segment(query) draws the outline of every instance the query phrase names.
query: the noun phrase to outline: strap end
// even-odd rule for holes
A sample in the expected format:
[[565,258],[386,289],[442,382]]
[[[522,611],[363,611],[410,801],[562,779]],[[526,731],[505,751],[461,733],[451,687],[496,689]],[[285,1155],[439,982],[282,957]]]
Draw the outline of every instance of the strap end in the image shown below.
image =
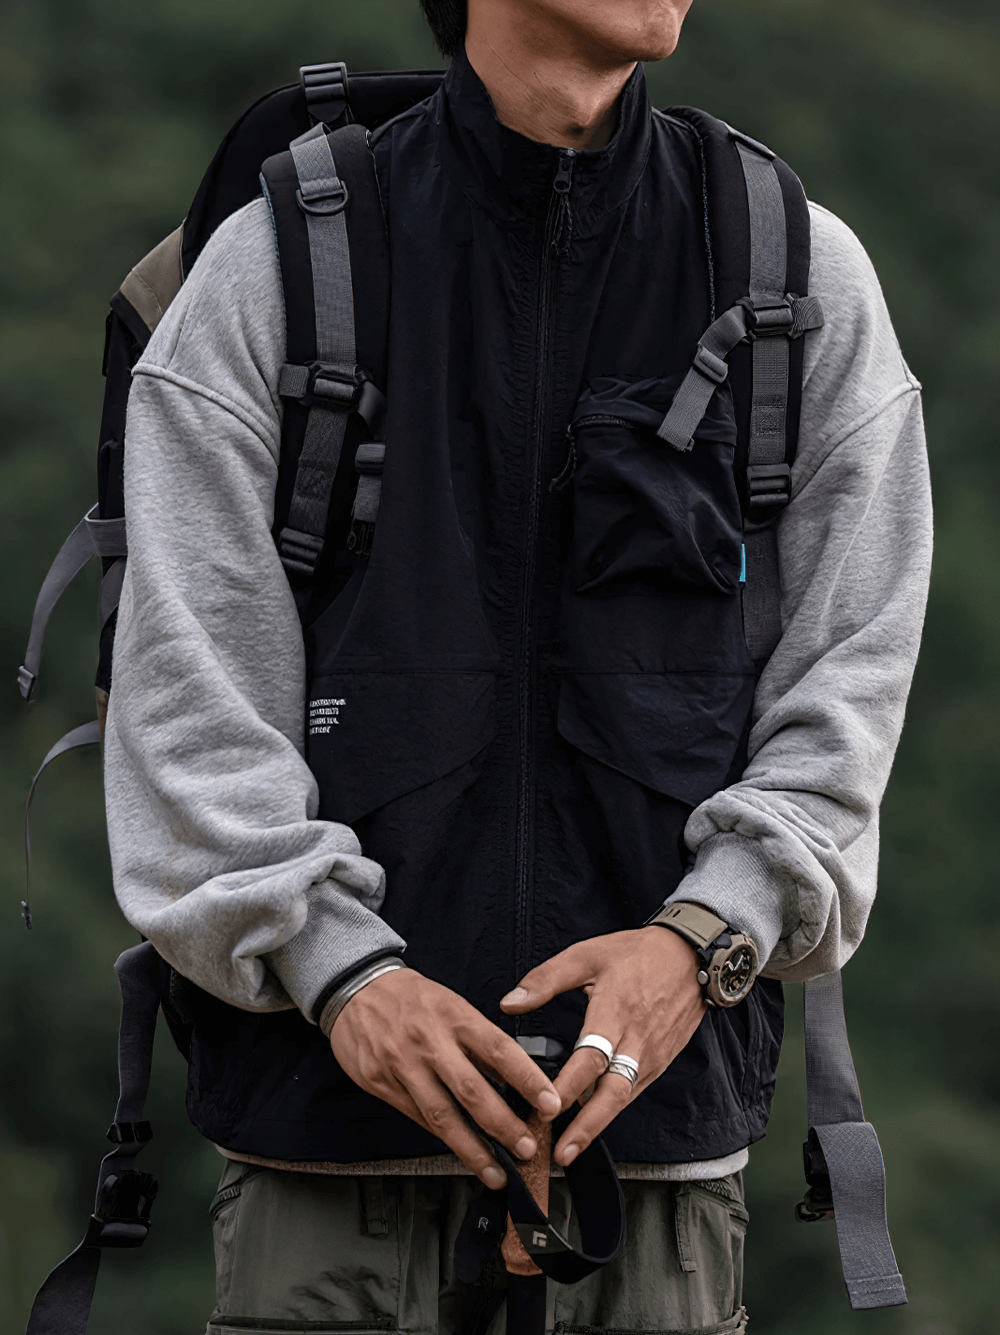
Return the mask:
[[17,683],[20,694],[25,701],[30,701],[33,695],[37,679],[37,674],[30,671],[27,666],[22,664],[18,669],[17,678]]

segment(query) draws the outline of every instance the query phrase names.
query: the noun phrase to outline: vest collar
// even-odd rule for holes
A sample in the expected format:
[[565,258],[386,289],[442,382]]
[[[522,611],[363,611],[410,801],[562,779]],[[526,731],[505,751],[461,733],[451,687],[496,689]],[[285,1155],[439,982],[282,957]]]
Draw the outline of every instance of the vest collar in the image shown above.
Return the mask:
[[[445,141],[447,169],[470,199],[503,221],[513,222],[524,217],[545,216],[558,160],[567,151],[523,137],[499,122],[487,90],[462,50],[447,71],[439,103],[438,122]],[[619,101],[618,124],[608,144],[600,150],[576,151],[573,170],[574,235],[597,231],[606,215],[619,207],[634,191],[647,161],[651,142],[651,111],[641,64],[628,80]]]

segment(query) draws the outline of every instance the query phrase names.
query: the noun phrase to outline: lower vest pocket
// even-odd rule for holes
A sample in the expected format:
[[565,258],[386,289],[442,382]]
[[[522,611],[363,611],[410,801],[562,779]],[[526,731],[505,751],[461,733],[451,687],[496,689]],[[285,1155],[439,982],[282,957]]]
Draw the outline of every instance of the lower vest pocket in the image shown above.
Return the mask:
[[390,671],[346,670],[315,679],[310,686],[307,725],[306,756],[323,792],[321,817],[348,823],[447,775],[474,758],[491,742],[495,731],[496,680],[494,671]]
[[558,729],[563,738],[585,754],[659,792],[694,807],[725,785],[738,750],[753,698],[755,683],[752,675],[690,672],[568,672],[561,673],[557,720]]

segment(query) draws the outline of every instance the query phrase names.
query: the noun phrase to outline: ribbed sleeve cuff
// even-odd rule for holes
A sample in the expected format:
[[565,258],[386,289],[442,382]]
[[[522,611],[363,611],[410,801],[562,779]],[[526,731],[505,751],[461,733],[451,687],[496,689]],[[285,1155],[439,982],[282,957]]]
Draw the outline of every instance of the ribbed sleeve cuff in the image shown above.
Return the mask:
[[762,965],[767,961],[781,936],[782,924],[782,892],[757,841],[735,833],[723,833],[711,837],[700,846],[694,868],[680,883],[667,902],[693,902],[711,909],[729,925],[749,935],[757,945]]
[[264,962],[278,978],[287,993],[310,1022],[316,1022],[315,1009],[320,997],[362,964],[378,956],[402,955],[406,944],[383,920],[359,903],[355,895],[340,888],[336,882],[329,879],[312,886],[306,923],[300,932],[283,946],[263,956]]

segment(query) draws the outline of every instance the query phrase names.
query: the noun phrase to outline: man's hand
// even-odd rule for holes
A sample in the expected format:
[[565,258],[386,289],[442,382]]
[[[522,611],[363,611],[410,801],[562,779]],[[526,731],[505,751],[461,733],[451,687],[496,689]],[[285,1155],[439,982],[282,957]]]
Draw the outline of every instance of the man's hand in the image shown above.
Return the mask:
[[522,1160],[530,1159],[538,1148],[534,1137],[480,1072],[484,1070],[517,1090],[548,1119],[560,1111],[561,1097],[547,1077],[518,1044],[457,994],[409,969],[399,969],[375,979],[350,999],[330,1030],[331,1047],[340,1066],[363,1089],[395,1107],[444,1142],[492,1190],[503,1186],[507,1177],[463,1115],[463,1109],[489,1135]]
[[604,1056],[592,1049],[580,1049],[571,1056],[554,1082],[566,1109],[596,1083],[594,1093],[558,1141],[553,1157],[565,1167],[596,1138],[628,1103],[666,1070],[698,1028],[706,1008],[696,976],[699,965],[693,947],[676,933],[657,925],[615,933],[575,944],[533,970],[499,1003],[506,1014],[519,1015],[532,1011],[564,992],[581,987],[590,998],[582,1033],[595,1033],[609,1040],[617,1053],[633,1058],[639,1065],[639,1077],[634,1092],[625,1077],[607,1072]]

